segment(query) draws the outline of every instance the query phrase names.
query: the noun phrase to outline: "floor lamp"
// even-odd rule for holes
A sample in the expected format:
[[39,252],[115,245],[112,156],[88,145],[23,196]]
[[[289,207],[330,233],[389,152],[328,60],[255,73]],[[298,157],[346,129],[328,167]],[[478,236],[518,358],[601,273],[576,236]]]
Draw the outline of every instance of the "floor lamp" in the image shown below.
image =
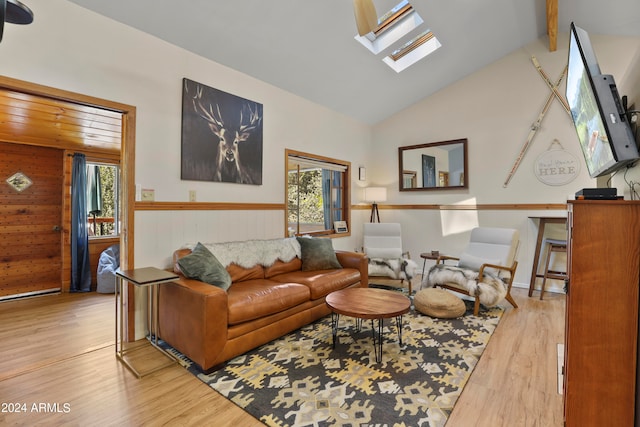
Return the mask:
[[364,198],[366,202],[372,203],[372,206],[370,220],[371,223],[376,222],[380,222],[377,202],[382,202],[386,201],[387,197],[387,193],[386,188],[382,187],[368,187],[364,189]]

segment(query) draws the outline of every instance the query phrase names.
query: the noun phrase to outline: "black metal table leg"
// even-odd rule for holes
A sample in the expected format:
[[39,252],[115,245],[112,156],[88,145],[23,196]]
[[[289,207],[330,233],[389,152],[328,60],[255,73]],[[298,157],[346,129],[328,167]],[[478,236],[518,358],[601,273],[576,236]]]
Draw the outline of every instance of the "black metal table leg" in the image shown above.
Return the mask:
[[376,332],[374,324],[374,319],[371,319],[371,324],[373,340],[375,358],[377,363],[380,363],[382,359],[383,334],[383,319],[379,317],[378,321],[378,325],[377,338],[376,336]]
[[[375,359],[377,363],[381,363],[383,350],[384,336],[383,332],[384,330],[384,318],[379,318],[377,319],[371,319],[371,325]],[[331,315],[332,337],[332,344],[334,349],[336,347],[340,315],[332,311]],[[401,348],[403,345],[402,337],[403,321],[403,316],[401,315],[396,316],[396,325],[398,340]],[[357,332],[361,330],[363,319],[361,318],[355,318]],[[378,322],[376,331],[375,320],[379,321]]]
[[403,344],[402,341],[402,321],[403,317],[404,316],[400,315],[396,317],[396,325],[398,336],[399,344],[402,349]]
[[339,314],[335,313],[332,312],[331,316],[332,332],[332,340],[333,348],[335,349],[337,338],[338,328],[339,318]]

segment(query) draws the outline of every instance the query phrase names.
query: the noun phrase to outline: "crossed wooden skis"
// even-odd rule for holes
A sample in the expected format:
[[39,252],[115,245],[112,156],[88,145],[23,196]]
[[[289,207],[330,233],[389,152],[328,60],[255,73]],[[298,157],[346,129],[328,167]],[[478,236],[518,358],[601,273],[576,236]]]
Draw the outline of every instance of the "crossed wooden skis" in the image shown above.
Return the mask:
[[532,125],[528,136],[517,158],[503,185],[505,189],[519,166],[525,154],[539,129],[543,119],[550,107],[554,99],[558,99],[567,113],[570,115],[570,108],[565,98],[560,93],[558,89],[567,72],[567,66],[565,66],[561,74],[555,82],[552,82],[540,65],[536,57],[532,56],[531,58],[534,65],[541,76],[551,91],[543,108],[539,114],[536,120]]

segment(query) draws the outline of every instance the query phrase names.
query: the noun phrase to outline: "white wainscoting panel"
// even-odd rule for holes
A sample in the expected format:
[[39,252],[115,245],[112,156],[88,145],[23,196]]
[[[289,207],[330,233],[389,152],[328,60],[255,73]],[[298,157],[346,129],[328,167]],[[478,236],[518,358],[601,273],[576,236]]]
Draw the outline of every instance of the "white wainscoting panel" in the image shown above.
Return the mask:
[[135,222],[134,263],[135,267],[154,266],[160,268],[167,268],[171,266],[173,251],[187,243],[239,241],[253,239],[266,239],[284,237],[284,212],[276,210],[256,211],[207,211],[197,210],[191,211],[179,210],[174,211],[137,211],[135,215]]

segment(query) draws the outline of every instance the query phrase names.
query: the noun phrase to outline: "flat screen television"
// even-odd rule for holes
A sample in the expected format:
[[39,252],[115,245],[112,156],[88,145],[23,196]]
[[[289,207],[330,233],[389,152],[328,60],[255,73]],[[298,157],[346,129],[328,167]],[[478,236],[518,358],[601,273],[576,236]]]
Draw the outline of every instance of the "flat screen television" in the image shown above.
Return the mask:
[[586,162],[589,173],[593,178],[611,173],[626,166],[633,164],[640,156],[638,148],[626,109],[618,93],[613,76],[602,74],[587,32],[571,22],[568,62],[568,69],[566,89],[566,98],[570,107],[571,115]]

